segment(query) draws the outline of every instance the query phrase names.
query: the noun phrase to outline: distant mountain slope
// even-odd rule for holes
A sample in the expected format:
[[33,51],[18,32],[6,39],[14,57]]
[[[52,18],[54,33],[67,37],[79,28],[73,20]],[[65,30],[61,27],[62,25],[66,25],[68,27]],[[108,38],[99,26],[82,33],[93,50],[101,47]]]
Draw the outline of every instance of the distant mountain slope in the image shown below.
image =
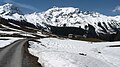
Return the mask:
[[[31,28],[36,29],[36,26],[35,25],[30,23],[26,21],[26,17],[25,19],[23,12],[22,14],[22,10],[21,12],[18,7],[17,7],[12,4],[6,3],[8,4],[6,4],[2,6],[0,6],[0,25],[4,25],[9,27],[12,28],[20,30],[25,30],[26,28],[26,31]],[[31,31],[31,30],[30,29],[30,31]]]
[[44,12],[40,13],[34,13],[25,15],[26,18],[28,22],[31,22],[35,24],[36,25],[44,26],[45,28],[45,25],[49,25],[53,26],[62,27],[66,26],[67,27],[80,27],[85,30],[88,30],[89,26],[88,28],[88,25],[92,25],[95,29],[95,30],[98,35],[101,34],[109,34],[107,33],[112,34],[118,32],[120,27],[120,16],[109,16],[103,15],[99,13],[95,12],[90,12],[88,11],[84,12],[79,10],[81,9],[71,7],[67,7],[61,8],[56,7],[52,8]]
[[6,19],[10,19],[19,20],[25,20],[25,16],[24,18],[22,11],[18,10],[20,9],[18,8],[12,4],[6,3],[8,4],[6,4],[2,6],[0,6],[0,17],[2,17]]

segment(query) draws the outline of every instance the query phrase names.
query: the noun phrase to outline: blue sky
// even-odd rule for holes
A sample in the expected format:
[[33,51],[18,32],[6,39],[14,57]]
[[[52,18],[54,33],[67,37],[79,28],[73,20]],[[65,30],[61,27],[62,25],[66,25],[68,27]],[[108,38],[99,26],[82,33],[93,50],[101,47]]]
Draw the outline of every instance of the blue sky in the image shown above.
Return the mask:
[[0,5],[4,4],[5,3],[11,3],[17,6],[25,13],[30,13],[35,11],[39,12],[48,10],[48,9],[54,7],[52,6],[63,7],[74,7],[78,8],[83,11],[93,11],[101,13],[107,15],[120,15],[120,0],[0,0]]

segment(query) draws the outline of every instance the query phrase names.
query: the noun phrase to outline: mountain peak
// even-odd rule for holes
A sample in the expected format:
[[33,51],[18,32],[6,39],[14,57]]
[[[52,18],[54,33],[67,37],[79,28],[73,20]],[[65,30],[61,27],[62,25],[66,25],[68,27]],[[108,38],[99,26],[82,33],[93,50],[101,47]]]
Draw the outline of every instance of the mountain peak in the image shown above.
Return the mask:
[[17,7],[12,4],[8,3],[7,3],[2,6],[0,6],[0,14],[5,15],[12,15],[16,13],[21,14],[23,13],[17,8]]
[[13,4],[9,3],[7,3],[2,6],[13,6]]
[[79,13],[80,12],[79,8],[67,7],[62,7],[62,8],[54,6],[54,7],[46,11],[47,12],[63,12],[67,14],[72,13]]

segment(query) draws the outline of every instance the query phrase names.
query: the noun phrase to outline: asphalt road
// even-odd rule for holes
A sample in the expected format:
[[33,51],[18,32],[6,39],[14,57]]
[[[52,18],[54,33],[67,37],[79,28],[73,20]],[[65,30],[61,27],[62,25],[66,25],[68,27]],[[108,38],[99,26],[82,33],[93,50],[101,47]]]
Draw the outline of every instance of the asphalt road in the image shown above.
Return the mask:
[[[8,46],[4,48],[0,51],[0,67],[41,67],[38,65],[39,66],[35,66],[31,65],[33,66],[30,65],[32,63],[28,63],[30,64],[28,65],[29,64],[25,62],[30,62],[29,58],[29,57],[26,56],[28,56],[29,55],[24,53],[26,53],[25,50],[27,49],[23,49],[26,47],[24,47],[25,43],[29,40],[27,39],[20,39],[22,40],[18,40]],[[25,56],[26,57],[28,57],[27,58],[26,60]],[[26,61],[23,61],[24,60]]]

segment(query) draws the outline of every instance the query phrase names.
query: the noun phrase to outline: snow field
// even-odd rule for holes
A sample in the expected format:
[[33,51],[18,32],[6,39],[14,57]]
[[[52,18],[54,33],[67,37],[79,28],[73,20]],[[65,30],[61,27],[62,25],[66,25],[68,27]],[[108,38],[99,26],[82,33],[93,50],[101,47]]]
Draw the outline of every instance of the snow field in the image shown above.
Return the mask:
[[29,49],[30,53],[38,57],[39,58],[38,62],[42,64],[45,67],[119,67],[120,65],[120,54],[118,52],[120,51],[119,47],[109,47],[107,46],[114,45],[119,45],[119,41],[117,42],[98,42],[96,43],[92,42],[94,43],[89,42],[81,41],[66,39],[60,40],[62,39],[52,38],[43,38],[45,39],[40,39],[41,43],[33,42],[31,41],[29,42],[31,46],[30,47]]

